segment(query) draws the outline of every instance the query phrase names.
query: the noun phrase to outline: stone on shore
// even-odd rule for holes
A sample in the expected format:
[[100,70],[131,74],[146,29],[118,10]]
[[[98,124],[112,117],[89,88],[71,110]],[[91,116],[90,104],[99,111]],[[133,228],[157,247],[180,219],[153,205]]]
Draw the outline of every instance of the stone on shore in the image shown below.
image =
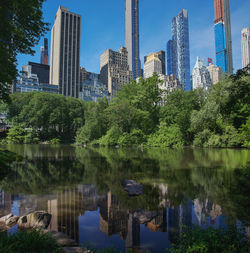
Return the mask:
[[1,218],[0,219],[0,223],[1,223],[8,227],[11,227],[17,224],[19,217],[11,213]]
[[19,218],[18,223],[19,227],[24,228],[36,228],[45,229],[49,226],[51,219],[51,214],[48,213],[44,211],[36,211],[34,212],[29,214],[21,217]]
[[143,194],[143,186],[137,183],[136,181],[132,180],[124,180],[122,183],[123,186],[125,191],[127,191],[129,196],[138,196]]

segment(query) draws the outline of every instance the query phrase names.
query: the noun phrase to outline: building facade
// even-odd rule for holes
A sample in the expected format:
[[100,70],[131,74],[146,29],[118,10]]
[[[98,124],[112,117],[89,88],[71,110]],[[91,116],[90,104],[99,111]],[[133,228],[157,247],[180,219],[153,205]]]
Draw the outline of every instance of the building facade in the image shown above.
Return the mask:
[[[161,50],[161,51],[154,53],[158,58],[161,62],[161,73],[165,75],[166,73],[166,55],[165,51]],[[149,56],[145,56],[144,59],[144,64],[146,63],[147,59],[151,54]]]
[[100,99],[104,97],[109,98],[109,94],[107,86],[103,84],[100,80],[100,74],[98,74],[90,72],[86,72],[86,77],[82,83],[81,82],[80,93],[80,99],[81,99],[86,102],[90,101],[97,102],[99,98]]
[[134,80],[137,77],[141,76],[141,66],[140,57],[139,36],[139,0],[125,0],[125,45],[127,49],[128,53],[128,58],[129,70],[132,71]]
[[80,48],[81,26],[81,16],[77,14],[71,12],[66,8],[60,6],[58,10],[55,18],[54,25],[51,32],[51,52],[50,65],[51,63],[50,72],[50,83],[59,86],[59,93],[65,96],[70,96],[78,98],[80,89]]
[[42,84],[49,84],[49,78],[50,70],[50,66],[45,64],[41,64],[32,62],[28,62],[28,65],[31,66],[31,72],[32,74],[36,74],[37,75],[39,79],[39,83]]
[[177,89],[182,89],[182,86],[177,78],[173,75],[166,75],[160,74],[159,76],[159,80],[161,81],[158,85],[158,86],[162,91],[160,106],[161,105],[163,106],[165,104],[167,95],[173,91]]
[[[27,65],[22,66],[22,75],[18,81],[17,79],[14,83],[13,88],[13,93],[21,93],[37,91],[44,92],[53,93],[58,94],[58,86],[56,85],[51,85],[47,83],[41,83],[37,74],[33,73],[32,72],[32,65],[29,64]],[[43,64],[38,64],[41,65]]]
[[146,59],[146,62],[144,64],[144,71],[143,75],[145,79],[146,78],[150,77],[155,73],[159,75],[159,74],[163,74],[162,63],[160,59],[159,58],[158,54],[156,54],[152,53],[144,59]]
[[46,38],[44,38],[44,46],[41,47],[41,53],[40,60],[40,64],[43,64],[48,65],[48,39]]
[[210,74],[211,82],[211,84],[215,84],[219,82],[221,80],[222,76],[222,69],[221,67],[217,67],[217,66],[211,63],[210,62],[207,68]]
[[215,24],[214,28],[215,34],[216,59],[216,64],[217,66],[222,68],[223,72],[229,73],[233,73],[232,47],[231,30],[230,9],[229,0],[214,0],[215,18],[214,24]]
[[242,37],[241,41],[242,55],[242,68],[243,68],[247,67],[250,63],[250,27],[248,28],[246,28],[242,29]]
[[167,51],[168,71],[168,75],[172,74],[178,78],[180,82],[183,86],[186,91],[191,90],[190,75],[190,61],[189,38],[189,32],[188,17],[188,13],[186,9],[182,9],[178,14],[172,21],[172,39],[167,44]]
[[108,87],[108,90],[111,96],[113,97],[121,87],[124,84],[129,83],[132,79],[133,78],[132,71],[129,70],[128,59],[128,53],[126,48],[122,47],[121,47],[118,52],[114,51],[110,49],[107,50],[101,55],[100,60],[100,79],[102,83]]
[[205,65],[204,61],[200,61],[198,56],[197,59],[197,60],[192,72],[192,77],[193,89],[201,88],[206,89],[208,89],[211,85],[212,84],[211,81],[210,74],[208,70],[206,65]]

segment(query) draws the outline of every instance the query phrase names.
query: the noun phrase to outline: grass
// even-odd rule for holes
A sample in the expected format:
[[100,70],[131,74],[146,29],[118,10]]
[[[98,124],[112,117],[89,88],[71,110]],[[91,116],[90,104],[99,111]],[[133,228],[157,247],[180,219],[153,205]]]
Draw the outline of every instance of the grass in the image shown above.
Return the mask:
[[4,232],[0,232],[0,252],[3,253],[61,253],[62,251],[61,247],[57,245],[56,241],[47,233],[44,233],[40,231],[36,231],[35,230],[28,232],[20,231],[14,234],[10,235]]
[[182,252],[189,253],[250,253],[250,241],[246,237],[244,230],[239,230],[238,231],[236,227],[232,227],[227,230],[223,229],[217,229],[209,228],[205,230],[195,226],[191,228],[185,227],[184,226],[182,234],[175,245],[172,245],[171,249],[167,250],[167,252],[176,253],[184,253]]

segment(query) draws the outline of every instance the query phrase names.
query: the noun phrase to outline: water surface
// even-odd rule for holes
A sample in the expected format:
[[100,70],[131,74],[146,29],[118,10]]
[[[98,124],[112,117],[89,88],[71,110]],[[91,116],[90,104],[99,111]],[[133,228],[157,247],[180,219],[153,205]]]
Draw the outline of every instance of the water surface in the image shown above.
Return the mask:
[[[183,149],[179,150],[169,149],[123,149],[105,148],[87,149],[79,147],[65,146],[30,145],[11,145],[4,147],[24,158],[13,162],[10,171],[6,177],[0,179],[0,216],[12,212],[20,216],[36,210],[45,210],[52,214],[52,221],[48,229],[63,232],[80,244],[89,243],[92,247],[101,248],[113,246],[124,253],[129,248],[136,252],[164,252],[176,239],[180,235],[183,225],[191,226],[193,224],[201,226],[205,229],[210,226],[217,228],[226,228],[230,225],[236,225],[245,229],[249,234],[250,220],[250,201],[249,197],[250,187],[250,150],[236,149]],[[129,197],[123,189],[121,182],[125,179],[132,179],[143,185],[145,194],[135,197]]]

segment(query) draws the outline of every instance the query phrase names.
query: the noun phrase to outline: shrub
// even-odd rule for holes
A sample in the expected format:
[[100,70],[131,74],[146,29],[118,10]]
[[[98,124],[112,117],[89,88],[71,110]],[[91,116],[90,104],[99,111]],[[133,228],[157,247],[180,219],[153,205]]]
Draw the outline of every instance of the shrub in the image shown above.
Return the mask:
[[189,228],[185,227],[180,237],[175,245],[171,245],[174,247],[170,249],[169,248],[168,252],[175,253],[179,253],[183,252],[190,253],[229,253],[227,252],[234,253],[244,253],[249,252],[250,244],[248,240],[245,237],[244,231],[237,231],[237,229],[233,227],[228,229],[229,230],[208,228],[209,229],[204,230],[199,227],[195,227]]
[[174,124],[167,127],[166,124],[162,123],[157,131],[149,136],[148,138],[147,145],[151,146],[166,147],[180,147],[184,145],[184,143],[180,129],[178,125]]
[[240,146],[241,143],[240,136],[237,130],[232,126],[227,126],[221,138],[222,138],[222,146],[225,147],[235,147]]
[[221,147],[222,143],[222,141],[221,136],[216,134],[212,134],[208,141],[207,146],[212,147]]
[[108,130],[106,134],[107,135],[105,135],[101,138],[100,138],[98,142],[100,145],[109,146],[114,146],[118,144],[118,141],[121,134],[121,132],[118,127],[114,126]]
[[195,135],[194,142],[193,140],[193,145],[197,147],[207,147],[208,145],[208,140],[209,140],[211,136],[211,132],[207,129],[204,130]]
[[51,234],[40,232],[42,231],[35,231],[27,232],[21,231],[19,232],[11,235],[7,235],[6,233],[1,232],[0,235],[0,252],[12,253],[16,252],[21,253],[34,253],[32,252],[41,253],[57,253],[62,252],[61,248],[57,245],[56,241],[49,235]]
[[244,147],[250,148],[250,115],[247,119],[246,123],[242,125],[242,127],[240,129],[240,136],[242,140],[243,144],[243,148]]
[[133,145],[138,145],[144,143],[146,139],[144,134],[143,133],[140,129],[133,129],[131,133],[124,133],[119,137],[118,141],[118,145],[124,146]]
[[56,145],[61,143],[61,140],[58,138],[54,138],[50,140],[49,143],[49,144]]

